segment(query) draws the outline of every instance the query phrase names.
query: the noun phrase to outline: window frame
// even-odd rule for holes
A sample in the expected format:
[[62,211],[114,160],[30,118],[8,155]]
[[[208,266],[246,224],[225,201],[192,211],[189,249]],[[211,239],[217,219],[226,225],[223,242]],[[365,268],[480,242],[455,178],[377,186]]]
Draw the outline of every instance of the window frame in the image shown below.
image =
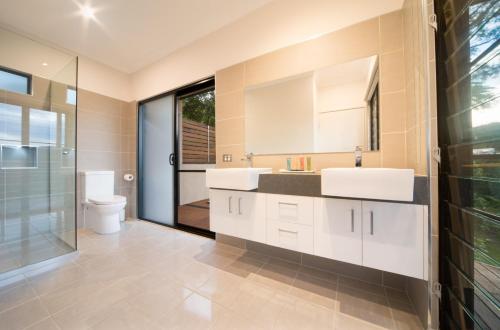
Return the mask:
[[[26,93],[24,94],[31,95],[32,93],[32,78],[33,78],[32,74],[17,70],[2,66],[0,66],[0,71],[26,78],[27,80]],[[13,91],[8,91],[11,92],[15,92]]]

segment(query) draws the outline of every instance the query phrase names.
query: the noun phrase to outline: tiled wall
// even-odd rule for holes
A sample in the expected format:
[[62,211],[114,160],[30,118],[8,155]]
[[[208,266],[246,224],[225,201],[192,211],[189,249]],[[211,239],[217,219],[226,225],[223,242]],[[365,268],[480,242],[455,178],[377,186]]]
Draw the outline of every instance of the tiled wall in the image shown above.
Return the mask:
[[[380,64],[381,132],[381,150],[376,152],[365,152],[363,162],[365,167],[389,167],[404,168],[408,166],[406,141],[407,109],[406,95],[403,23],[402,11],[396,11],[328,34],[312,40],[278,50],[216,72],[216,113],[217,139],[217,167],[235,167],[247,165],[241,160],[245,152],[245,127],[244,90],[247,86],[270,81],[315,69],[374,55],[379,55]],[[354,166],[354,152],[342,153],[311,154],[315,169],[329,167],[347,167]],[[286,155],[267,155],[254,157],[254,167],[271,167],[275,170],[285,167]],[[222,154],[233,154],[232,162],[222,162]]]
[[[128,182],[123,179],[124,174],[131,173],[136,177],[136,141],[137,119],[136,102],[126,102],[80,89],[78,96],[77,145],[77,172],[92,170],[113,170],[115,174],[115,193],[127,197],[126,217],[136,217],[136,180]],[[82,226],[82,214],[81,205],[79,205],[78,224]],[[80,190],[80,180],[78,180],[78,193]]]

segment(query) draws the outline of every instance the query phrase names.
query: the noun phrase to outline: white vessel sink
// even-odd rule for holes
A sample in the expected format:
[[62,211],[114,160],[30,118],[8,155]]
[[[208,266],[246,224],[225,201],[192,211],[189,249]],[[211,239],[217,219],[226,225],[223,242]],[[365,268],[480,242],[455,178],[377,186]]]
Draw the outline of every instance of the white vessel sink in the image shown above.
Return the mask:
[[321,171],[321,191],[322,195],[383,200],[406,201],[413,201],[414,179],[414,169],[374,168],[328,168]]
[[240,190],[252,190],[257,188],[258,186],[259,175],[265,173],[272,173],[272,168],[225,168],[223,169],[206,169],[206,187],[211,188],[231,189]]

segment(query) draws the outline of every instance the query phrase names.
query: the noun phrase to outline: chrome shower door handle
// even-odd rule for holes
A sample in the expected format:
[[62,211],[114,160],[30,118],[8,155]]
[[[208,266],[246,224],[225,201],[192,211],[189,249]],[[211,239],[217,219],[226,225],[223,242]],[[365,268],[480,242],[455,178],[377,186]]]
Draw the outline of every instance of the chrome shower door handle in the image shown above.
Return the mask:
[[351,209],[351,232],[354,232],[354,209]]
[[374,235],[374,220],[373,211],[370,211],[370,235]]

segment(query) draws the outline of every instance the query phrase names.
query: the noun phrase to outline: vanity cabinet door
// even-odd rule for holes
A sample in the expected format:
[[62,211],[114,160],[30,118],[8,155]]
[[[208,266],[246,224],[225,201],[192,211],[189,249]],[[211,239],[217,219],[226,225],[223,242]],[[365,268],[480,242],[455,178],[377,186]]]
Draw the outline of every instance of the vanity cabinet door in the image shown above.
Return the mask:
[[382,270],[418,278],[424,278],[424,259],[423,255],[424,249],[424,207],[420,205],[394,203],[372,202],[362,202],[363,214],[363,266]]
[[234,236],[254,241],[265,243],[266,241],[266,229],[265,206],[266,208],[265,194],[252,192],[235,192],[234,197],[234,212],[236,215],[234,218]]
[[209,193],[210,205],[210,230],[213,232],[220,233],[232,236],[235,236],[234,218],[236,215],[234,191],[210,189]]
[[314,229],[314,254],[323,257],[360,265],[362,264],[362,238],[361,201],[341,199],[323,198],[315,198],[314,202],[315,206]]

